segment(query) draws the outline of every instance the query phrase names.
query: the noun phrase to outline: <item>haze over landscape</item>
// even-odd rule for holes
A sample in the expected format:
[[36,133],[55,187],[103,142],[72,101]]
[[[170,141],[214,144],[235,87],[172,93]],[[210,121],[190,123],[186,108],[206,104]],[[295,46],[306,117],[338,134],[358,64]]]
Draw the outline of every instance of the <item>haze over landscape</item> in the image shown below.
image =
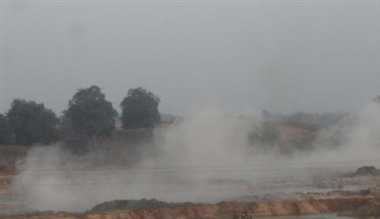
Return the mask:
[[251,219],[262,216],[298,216],[317,219],[344,216],[351,218],[380,217],[380,82],[380,1],[361,0],[210,0],[1,0],[0,5],[0,219],[99,219],[104,218],[139,219]]
[[161,111],[179,114],[184,113],[198,104],[212,101],[226,111],[247,112],[265,109],[277,112],[305,111],[312,112],[337,111],[356,111],[379,92],[380,22],[380,5],[379,1],[333,0],[307,1],[293,0],[282,1],[270,0],[238,1],[194,0],[163,0],[158,2],[151,0],[107,0],[5,0],[0,2],[0,40],[1,110],[7,110],[12,98],[34,99],[45,103],[59,113],[63,110],[72,93],[81,87],[97,84],[102,87],[116,107],[128,88],[139,86],[147,87],[162,97]]

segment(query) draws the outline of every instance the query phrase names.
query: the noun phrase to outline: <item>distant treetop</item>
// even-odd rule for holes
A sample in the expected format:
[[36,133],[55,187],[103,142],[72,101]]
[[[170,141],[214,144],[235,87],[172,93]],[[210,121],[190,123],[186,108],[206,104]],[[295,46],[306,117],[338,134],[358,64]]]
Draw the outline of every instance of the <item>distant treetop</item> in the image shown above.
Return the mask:
[[158,108],[160,101],[158,97],[151,92],[143,88],[139,87],[140,88],[130,89],[127,94],[127,95],[121,103],[122,113],[122,125],[124,129],[147,128],[152,128],[160,123],[160,114]]
[[52,110],[48,109],[42,104],[37,103],[33,101],[28,101],[20,99],[17,99],[12,102],[11,108],[7,114],[9,124],[12,134],[12,141],[16,144],[29,145],[37,143],[47,144],[57,140],[57,127],[59,121],[55,114]]
[[68,110],[64,111],[63,121],[63,125],[65,140],[71,143],[75,141],[80,144],[96,137],[103,137],[111,135],[113,130],[115,129],[115,120],[117,116],[117,112],[113,107],[111,102],[106,99],[105,95],[98,86],[92,86],[88,88],[78,90],[78,91],[69,102]]

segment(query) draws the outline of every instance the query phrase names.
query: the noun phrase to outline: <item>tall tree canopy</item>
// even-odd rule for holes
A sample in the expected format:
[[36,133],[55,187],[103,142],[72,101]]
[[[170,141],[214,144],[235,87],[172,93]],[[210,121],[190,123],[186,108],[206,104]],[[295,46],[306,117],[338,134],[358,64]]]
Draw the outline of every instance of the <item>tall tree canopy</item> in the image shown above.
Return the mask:
[[121,104],[122,112],[122,122],[123,128],[127,129],[144,128],[152,128],[160,122],[160,114],[158,108],[160,101],[158,97],[151,92],[139,87],[140,88],[130,89],[127,95]]
[[111,102],[107,101],[105,95],[98,86],[92,86],[85,89],[80,89],[69,102],[68,109],[64,113],[63,121],[65,133],[65,138],[69,140],[76,141],[76,140],[81,141],[91,139],[98,137],[104,137],[111,134],[115,127],[115,120],[117,113],[113,107]]
[[0,144],[9,144],[10,142],[11,136],[11,132],[9,124],[8,119],[7,117],[1,114],[0,115]]
[[13,100],[13,102],[10,110],[7,115],[9,123],[13,137],[12,141],[16,144],[29,145],[37,143],[47,144],[57,139],[57,130],[58,120],[55,114],[52,110],[48,109],[42,104],[37,103],[33,101],[28,101],[19,99]]

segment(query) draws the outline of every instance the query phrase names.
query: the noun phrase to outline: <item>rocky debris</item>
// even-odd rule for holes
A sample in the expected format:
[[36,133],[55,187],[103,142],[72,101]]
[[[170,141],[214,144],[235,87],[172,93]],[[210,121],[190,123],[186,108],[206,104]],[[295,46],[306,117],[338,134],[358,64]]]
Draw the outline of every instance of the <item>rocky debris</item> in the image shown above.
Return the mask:
[[364,166],[359,168],[358,168],[355,173],[351,174],[348,175],[352,177],[371,176],[380,176],[380,170],[373,166]]
[[330,177],[325,177],[317,176],[312,178],[312,185],[317,188],[322,189],[332,189],[330,188],[337,189],[343,189],[344,186],[342,181],[338,178]]
[[345,216],[348,216],[362,218],[370,218],[374,217],[379,218],[380,216],[380,204],[379,200],[374,200],[365,205],[363,205],[357,208],[355,208],[345,212],[343,212],[339,215]]
[[[379,200],[371,196],[349,196],[347,197],[326,197],[322,199],[308,198],[300,200],[288,200],[264,202],[224,202],[216,204],[194,204],[188,205],[178,204],[171,204],[154,200],[130,201],[115,201],[102,204],[94,208],[95,210],[82,214],[72,214],[58,213],[31,215],[14,216],[0,217],[0,219],[93,219],[115,218],[120,219],[211,219],[224,218],[229,219],[238,217],[242,215],[250,215],[255,217],[264,216],[293,216],[315,214],[321,214],[353,212],[357,209],[365,209],[365,206],[372,205],[377,209]],[[149,206],[154,208],[143,208],[143,206]],[[117,208],[117,210],[108,210]],[[94,211],[98,209],[99,212]]]
[[325,199],[330,198],[349,197],[370,197],[374,196],[374,195],[370,189],[366,189],[362,190],[353,191],[345,190],[340,190],[330,191],[325,193],[317,192],[297,193],[297,198],[302,200],[303,199]]
[[130,210],[147,209],[168,208],[185,207],[189,207],[193,204],[189,203],[171,203],[159,201],[155,199],[144,199],[140,200],[118,200],[106,202],[100,204],[92,208],[89,212],[105,212],[117,210]]

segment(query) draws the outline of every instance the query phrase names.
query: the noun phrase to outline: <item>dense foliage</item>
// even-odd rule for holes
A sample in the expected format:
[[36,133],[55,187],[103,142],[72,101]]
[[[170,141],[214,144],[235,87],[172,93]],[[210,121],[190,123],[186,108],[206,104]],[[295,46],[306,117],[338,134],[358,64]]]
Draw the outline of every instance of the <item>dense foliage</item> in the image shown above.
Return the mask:
[[122,112],[122,124],[124,129],[148,128],[152,128],[157,125],[160,121],[160,114],[158,108],[160,101],[160,99],[151,92],[146,90],[142,88],[138,88],[134,89],[130,89],[128,92],[127,97],[123,100],[121,104]]
[[33,101],[29,101],[17,99],[12,102],[11,108],[7,114],[7,118],[10,129],[11,135],[11,141],[16,144],[25,145],[30,145],[38,143],[47,144],[51,143],[57,139],[57,130],[58,120],[55,114],[52,110],[48,109],[42,104],[37,103]]
[[117,114],[116,110],[113,108],[112,103],[107,100],[104,94],[98,86],[92,86],[85,89],[80,89],[69,102],[68,109],[64,112],[63,121],[64,136],[66,141],[71,144],[86,144],[88,140],[95,139],[99,137],[105,137],[111,135],[115,127],[115,121]]
[[[42,104],[31,101],[17,99],[13,101],[9,111],[5,115],[0,114],[0,145],[11,144],[29,145],[38,144],[48,144],[58,140],[63,142],[67,145],[79,148],[79,151],[91,144],[108,137],[115,132],[118,113],[113,107],[111,102],[107,100],[105,95],[98,86],[92,86],[87,88],[78,90],[69,102],[68,106],[59,120],[52,110],[48,109]],[[160,114],[158,110],[159,98],[152,93],[142,88],[130,89],[127,96],[121,103],[122,112],[121,123],[122,127],[126,129],[151,128],[160,123]],[[82,148],[78,147],[81,144]]]
[[0,144],[9,144],[10,142],[11,136],[11,132],[9,124],[8,119],[7,117],[1,114],[0,115]]

